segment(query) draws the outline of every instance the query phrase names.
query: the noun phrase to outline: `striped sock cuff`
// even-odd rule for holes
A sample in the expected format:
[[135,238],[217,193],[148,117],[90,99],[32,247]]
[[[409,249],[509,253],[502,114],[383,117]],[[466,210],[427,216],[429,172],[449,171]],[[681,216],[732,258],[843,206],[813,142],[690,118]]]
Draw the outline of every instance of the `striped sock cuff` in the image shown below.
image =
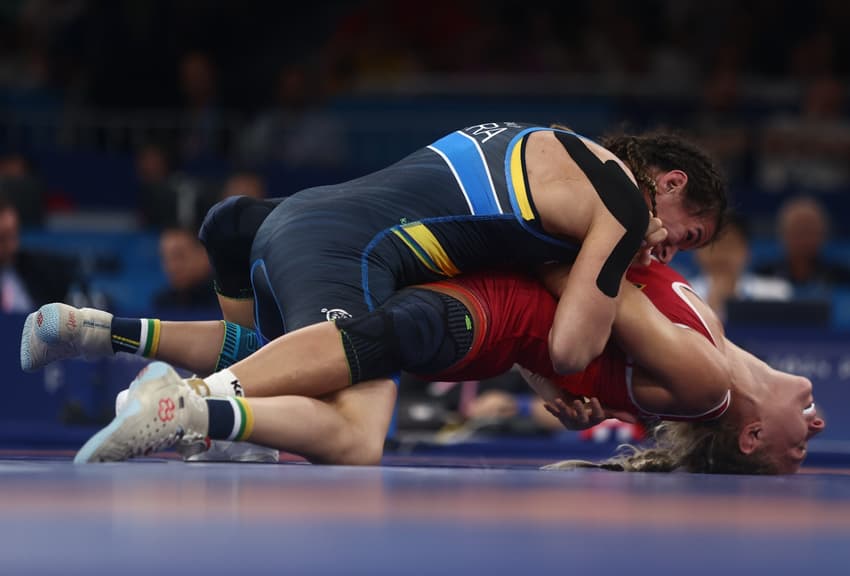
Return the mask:
[[254,419],[252,410],[246,399],[241,397],[229,397],[228,400],[234,408],[234,426],[228,440],[239,441],[244,440],[250,437],[253,431],[254,423]]
[[161,329],[161,322],[157,319],[114,318],[111,327],[111,344],[114,352],[125,352],[150,358],[154,358],[158,351]]
[[141,332],[139,341],[140,343],[139,349],[136,354],[141,355],[147,358],[152,358],[156,356],[159,344],[161,331],[161,322],[157,319],[141,319]]

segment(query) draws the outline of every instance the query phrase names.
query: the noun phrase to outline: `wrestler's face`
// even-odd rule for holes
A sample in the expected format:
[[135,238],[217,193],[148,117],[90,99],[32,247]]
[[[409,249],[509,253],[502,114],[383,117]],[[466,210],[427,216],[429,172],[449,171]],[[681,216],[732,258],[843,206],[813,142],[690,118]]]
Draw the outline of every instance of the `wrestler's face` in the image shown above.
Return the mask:
[[778,371],[772,371],[768,384],[772,391],[770,398],[762,402],[762,427],[761,432],[765,455],[776,464],[779,473],[794,473],[798,471],[807,453],[808,440],[823,430],[826,424],[818,413],[814,400],[811,381],[806,378]]
[[674,189],[665,193],[659,193],[656,197],[657,214],[667,231],[667,238],[654,249],[653,254],[663,262],[668,264],[677,251],[699,248],[709,243],[712,239],[716,231],[715,217],[709,215],[695,216],[689,212],[683,202],[683,192]]

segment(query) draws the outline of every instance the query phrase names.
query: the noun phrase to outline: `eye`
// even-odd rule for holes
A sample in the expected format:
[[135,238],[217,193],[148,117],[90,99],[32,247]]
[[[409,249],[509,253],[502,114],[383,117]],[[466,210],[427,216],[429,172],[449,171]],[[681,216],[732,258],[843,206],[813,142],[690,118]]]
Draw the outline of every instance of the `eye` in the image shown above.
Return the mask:
[[811,403],[802,410],[803,415],[809,415],[815,413],[815,409],[816,410],[814,401]]

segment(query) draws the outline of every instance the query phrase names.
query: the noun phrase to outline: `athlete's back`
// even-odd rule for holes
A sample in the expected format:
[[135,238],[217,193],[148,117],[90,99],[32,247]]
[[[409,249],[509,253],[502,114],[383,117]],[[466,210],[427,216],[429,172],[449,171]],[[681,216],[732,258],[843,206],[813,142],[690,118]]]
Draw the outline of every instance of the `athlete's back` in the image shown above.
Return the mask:
[[[556,305],[555,299],[534,278],[512,274],[461,276],[452,280],[448,284],[457,284],[477,296],[486,311],[486,336],[479,353],[454,369],[429,377],[444,380],[482,379],[504,372],[516,363],[549,379],[572,395],[595,397],[607,408],[625,411],[639,417],[652,416],[647,410],[642,410],[635,401],[631,377],[633,368],[627,355],[611,340],[602,355],[595,359],[584,371],[564,376],[557,375],[553,369],[548,347],[548,336]],[[627,272],[627,278],[642,290],[659,311],[672,322],[697,332],[713,343],[714,339],[705,321],[685,297],[690,288],[682,276],[672,268],[654,260],[647,266],[632,266]]]

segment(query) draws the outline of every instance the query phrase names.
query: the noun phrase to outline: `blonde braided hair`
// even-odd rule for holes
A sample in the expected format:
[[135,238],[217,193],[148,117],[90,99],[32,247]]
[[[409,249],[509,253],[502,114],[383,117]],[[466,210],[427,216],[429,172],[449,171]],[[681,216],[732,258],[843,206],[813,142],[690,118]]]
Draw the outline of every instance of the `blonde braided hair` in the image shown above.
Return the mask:
[[567,460],[544,466],[548,470],[559,470],[581,468],[598,468],[615,471],[640,472],[665,472],[682,471],[695,473],[742,474],[777,474],[779,469],[759,451],[746,456],[738,447],[738,428],[732,424],[727,415],[715,420],[700,422],[679,422],[667,421],[659,423],[652,431],[654,445],[643,448],[630,445],[621,445],[617,455],[601,462],[592,462],[580,460]]

